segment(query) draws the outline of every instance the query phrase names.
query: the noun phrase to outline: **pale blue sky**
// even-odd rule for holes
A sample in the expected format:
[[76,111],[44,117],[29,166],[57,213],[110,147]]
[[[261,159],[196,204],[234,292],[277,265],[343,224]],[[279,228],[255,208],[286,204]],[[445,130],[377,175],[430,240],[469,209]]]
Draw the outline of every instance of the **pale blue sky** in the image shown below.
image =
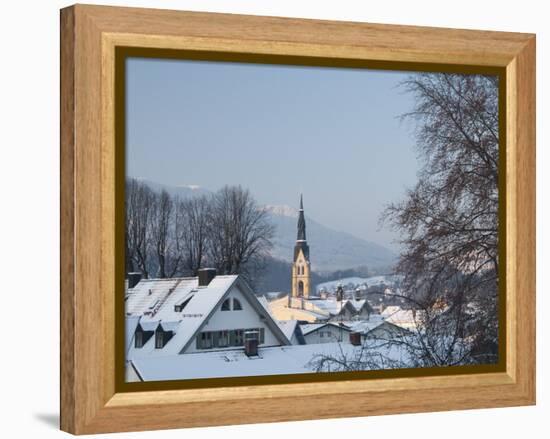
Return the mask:
[[301,191],[304,195],[306,214],[325,225],[393,248],[394,232],[378,228],[378,217],[386,203],[403,199],[406,187],[414,185],[418,168],[411,125],[399,121],[398,116],[412,109],[413,100],[397,86],[409,73],[370,70],[148,59],[130,58],[127,63],[127,175],[171,185],[198,185],[214,191],[226,184],[240,184],[249,189],[260,204],[283,204],[297,207]]

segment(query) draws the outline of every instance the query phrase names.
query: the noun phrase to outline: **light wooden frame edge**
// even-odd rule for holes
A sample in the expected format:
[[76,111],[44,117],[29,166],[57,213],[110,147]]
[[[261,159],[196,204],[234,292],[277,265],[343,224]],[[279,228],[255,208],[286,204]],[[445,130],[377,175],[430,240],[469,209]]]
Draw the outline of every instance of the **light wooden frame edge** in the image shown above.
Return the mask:
[[[61,429],[76,434],[355,416],[535,404],[535,35],[325,21],[79,5],[61,10]],[[482,65],[506,68],[507,112],[506,116],[507,236],[507,372],[486,374],[318,383],[312,383],[130,393],[114,393],[114,250],[114,120],[114,49],[117,45],[366,59],[388,61]],[[292,410],[296,406],[309,407],[307,411]]]

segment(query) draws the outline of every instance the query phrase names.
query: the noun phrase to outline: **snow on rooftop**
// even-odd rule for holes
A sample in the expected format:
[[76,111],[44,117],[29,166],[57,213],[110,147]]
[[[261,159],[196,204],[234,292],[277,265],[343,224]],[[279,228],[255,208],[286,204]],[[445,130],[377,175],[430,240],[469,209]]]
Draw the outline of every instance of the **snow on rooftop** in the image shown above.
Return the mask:
[[296,320],[283,320],[279,321],[276,321],[281,330],[290,341],[292,337],[296,328],[297,323],[299,322]]
[[271,308],[269,304],[269,302],[265,295],[261,295],[263,296],[257,296],[257,298],[260,303],[267,312],[273,319],[274,317],[272,313]]
[[311,311],[318,310],[331,315],[338,315],[348,302],[352,305],[357,312],[360,311],[367,301],[364,299],[357,300],[353,299],[345,299],[341,301],[337,301],[335,298],[331,298],[323,299],[316,298],[312,300],[304,299],[304,302],[308,302],[306,308]]
[[[149,381],[230,377],[308,373],[314,372],[311,360],[318,355],[327,355],[338,356],[343,353],[347,356],[357,355],[362,350],[362,346],[354,346],[348,343],[327,343],[323,344],[297,345],[260,348],[258,357],[247,357],[242,349],[230,351],[215,351],[203,353],[157,357],[140,358],[132,360],[132,364],[144,381]],[[394,346],[385,348],[385,354],[395,360],[405,359],[405,352]]]
[[[154,331],[160,323],[165,331],[175,331],[174,336],[169,340],[163,349],[154,350],[154,340],[150,339],[142,348],[135,348],[129,345],[128,356],[130,358],[152,355],[152,354],[160,356],[178,354],[184,347],[223,296],[233,285],[237,279],[237,275],[219,275],[214,278],[207,287],[198,287],[198,278],[152,279],[141,280],[130,293],[126,302],[126,308],[127,318],[139,316],[139,323],[145,331]],[[184,308],[179,312],[175,310],[175,305],[186,301],[190,299]]]
[[125,329],[125,346],[127,347],[131,345],[134,335],[137,326],[139,321],[139,316],[132,316],[126,318]]
[[373,314],[368,320],[346,321],[342,322],[347,326],[353,331],[358,332],[365,334],[369,332],[383,324],[385,320],[382,316]]
[[326,323],[313,323],[309,324],[304,324],[300,326],[302,331],[303,335],[306,335],[326,325]]
[[423,313],[420,311],[415,314],[415,312],[411,310],[405,310],[401,309],[390,314],[385,316],[386,321],[401,327],[408,328],[416,328],[417,320],[420,319]]

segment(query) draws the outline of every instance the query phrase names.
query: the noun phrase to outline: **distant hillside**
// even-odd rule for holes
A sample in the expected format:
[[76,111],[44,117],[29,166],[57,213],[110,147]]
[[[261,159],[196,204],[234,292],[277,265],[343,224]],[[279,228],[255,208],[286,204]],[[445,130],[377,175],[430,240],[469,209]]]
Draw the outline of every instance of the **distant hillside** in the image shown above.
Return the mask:
[[[354,236],[348,233],[334,230],[319,223],[306,215],[307,238],[310,249],[312,268],[319,275],[326,274],[339,270],[356,269],[360,267],[366,267],[370,270],[378,271],[383,269],[386,273],[396,260],[396,255],[387,248],[375,243]],[[271,252],[272,257],[288,264],[292,262],[294,245],[296,240],[297,222],[298,211],[292,207],[268,205],[263,208],[268,212],[270,221],[276,227],[276,234],[273,241],[274,246]],[[138,179],[156,191],[165,190],[170,194],[183,198],[198,196],[211,193],[209,190],[196,186],[171,186],[162,184],[144,179]],[[277,271],[282,270],[282,266],[273,267],[272,276]],[[270,282],[274,287],[277,282]]]
[[[385,247],[356,237],[348,233],[334,230],[322,225],[306,215],[307,238],[310,249],[312,267],[315,271],[322,272],[366,266],[370,268],[390,267],[396,261],[396,255]],[[270,218],[277,231],[272,252],[272,257],[291,262],[293,255],[293,250],[296,239],[296,223],[298,212],[293,208],[286,206],[266,206],[266,210],[270,213]]]
[[[384,270],[370,269],[366,267],[358,267],[350,269],[319,273],[312,271],[311,276],[313,291],[319,291],[323,287],[328,291],[333,291],[340,283],[350,289],[355,282],[358,285],[366,283],[369,286],[376,285],[383,281],[390,284],[401,277],[381,273],[388,273]],[[264,294],[270,292],[290,292],[291,288],[291,264],[292,263],[272,258],[267,262],[265,270],[255,286],[255,290],[260,294]]]

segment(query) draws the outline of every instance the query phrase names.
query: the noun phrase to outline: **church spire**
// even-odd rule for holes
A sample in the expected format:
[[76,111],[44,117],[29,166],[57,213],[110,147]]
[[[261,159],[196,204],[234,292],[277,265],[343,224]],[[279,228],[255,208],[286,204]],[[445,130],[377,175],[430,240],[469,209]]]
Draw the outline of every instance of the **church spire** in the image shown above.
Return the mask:
[[304,215],[303,202],[303,198],[301,193],[300,198],[300,207],[298,220],[297,231],[297,241],[306,241],[306,227]]
[[297,228],[297,238],[294,249],[294,257],[292,267],[292,286],[291,296],[308,298],[310,296],[311,282],[311,271],[309,257],[309,247],[306,240],[306,228],[303,204],[303,198],[301,193],[300,198],[300,205]]

